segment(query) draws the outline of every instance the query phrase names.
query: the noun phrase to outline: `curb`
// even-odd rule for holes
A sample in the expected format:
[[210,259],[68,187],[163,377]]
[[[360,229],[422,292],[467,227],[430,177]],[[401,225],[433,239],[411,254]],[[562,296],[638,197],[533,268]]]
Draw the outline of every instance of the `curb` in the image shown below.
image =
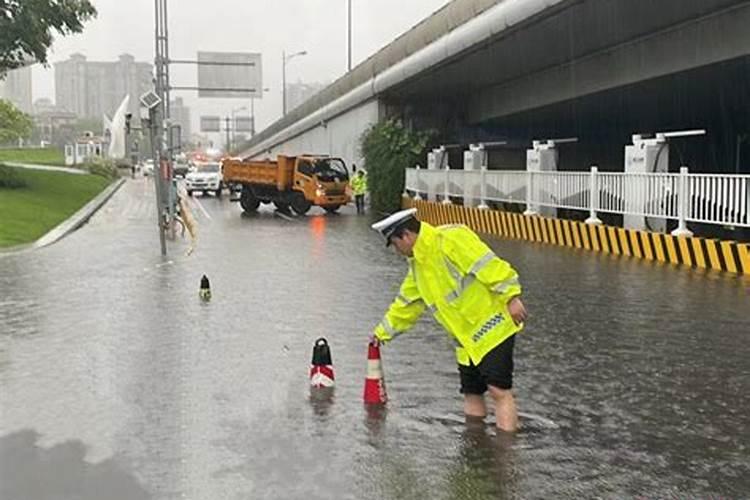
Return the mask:
[[668,234],[628,229],[611,226],[587,224],[577,221],[466,207],[404,198],[402,203],[406,207],[418,208],[418,218],[437,225],[456,223],[464,224],[478,232],[508,238],[555,245],[679,265],[693,268],[717,270],[734,274],[750,275],[750,244],[698,237],[678,237]]
[[114,182],[67,219],[49,231],[41,237],[32,243],[24,244],[0,250],[0,255],[4,255],[20,253],[29,250],[38,249],[53,244],[85,224],[115,193],[127,180],[122,178]]

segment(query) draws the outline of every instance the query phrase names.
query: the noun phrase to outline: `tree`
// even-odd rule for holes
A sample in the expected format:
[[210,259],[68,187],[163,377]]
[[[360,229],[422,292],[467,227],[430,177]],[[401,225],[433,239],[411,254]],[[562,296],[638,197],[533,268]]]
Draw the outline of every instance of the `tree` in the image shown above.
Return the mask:
[[64,35],[82,32],[83,23],[96,16],[96,10],[89,0],[0,0],[0,76],[7,71],[36,62],[47,64],[47,52],[53,41],[53,30]]
[[408,128],[399,120],[389,118],[389,120],[375,124],[364,133],[361,139],[361,148],[368,173],[368,185],[371,196],[371,203],[374,209],[382,211],[391,211],[399,208],[404,187],[405,169],[415,166],[424,153],[430,137],[434,135],[434,131],[415,131]]
[[0,99],[0,144],[4,144],[13,143],[19,139],[29,137],[32,131],[33,123],[30,117],[16,108],[13,104],[8,101]]

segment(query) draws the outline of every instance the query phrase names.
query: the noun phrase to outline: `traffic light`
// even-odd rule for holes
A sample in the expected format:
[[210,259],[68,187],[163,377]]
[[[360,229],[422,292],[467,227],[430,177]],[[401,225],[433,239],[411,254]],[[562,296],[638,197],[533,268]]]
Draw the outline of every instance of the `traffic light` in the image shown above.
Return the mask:
[[125,114],[125,128],[126,134],[129,134],[131,130],[131,125],[132,113],[129,113]]

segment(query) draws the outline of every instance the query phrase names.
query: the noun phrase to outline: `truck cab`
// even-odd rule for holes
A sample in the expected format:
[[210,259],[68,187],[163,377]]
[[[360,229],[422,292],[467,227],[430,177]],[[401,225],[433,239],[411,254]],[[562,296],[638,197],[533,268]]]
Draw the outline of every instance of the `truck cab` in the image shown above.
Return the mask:
[[346,191],[349,181],[349,175],[343,160],[338,158],[307,156],[299,156],[297,160],[294,173],[293,189],[302,192],[306,200],[310,201],[312,205],[320,206],[330,212],[335,212],[340,206],[349,202]]

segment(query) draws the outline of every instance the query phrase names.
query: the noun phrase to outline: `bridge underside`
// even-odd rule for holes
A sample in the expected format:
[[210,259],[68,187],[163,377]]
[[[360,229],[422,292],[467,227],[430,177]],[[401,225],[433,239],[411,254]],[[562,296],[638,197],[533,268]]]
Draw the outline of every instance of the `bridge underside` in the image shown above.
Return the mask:
[[[595,163],[605,170],[623,170],[623,149],[632,134],[704,127],[708,133],[704,138],[678,141],[671,157],[675,169],[683,162],[700,172],[750,172],[750,146],[744,138],[750,130],[750,29],[750,2],[708,0],[700,2],[660,1],[657,9],[647,0],[575,2],[554,15],[520,29],[473,52],[406,83],[382,96],[389,113],[408,117],[419,127],[434,127],[440,132],[438,142],[459,143],[506,139],[511,147],[490,153],[491,167],[524,168],[524,151],[533,139],[577,136],[580,142],[561,151],[561,169],[579,170]],[[460,165],[459,151],[451,159],[451,165]]]
[[[508,148],[491,150],[489,154],[490,166],[496,168],[525,169],[525,151],[534,139],[578,137],[579,143],[561,146],[559,169],[564,170],[580,170],[596,163],[602,170],[623,171],[624,145],[631,143],[631,134],[699,128],[708,130],[705,137],[674,140],[669,169],[678,169],[681,163],[690,165],[692,171],[750,173],[750,56],[738,59],[609,90],[477,123],[470,123],[466,115],[466,108],[460,100],[453,100],[436,110],[435,104],[422,101],[407,105],[391,102],[388,108],[390,113],[405,113],[420,128],[436,128],[439,132],[438,143],[468,143],[503,139],[508,141]],[[461,151],[451,152],[450,165],[461,166]]]
[[[534,139],[578,137],[579,142],[560,148],[559,170],[583,170],[596,163],[602,170],[623,171],[624,147],[631,143],[631,134],[706,128],[707,136],[674,140],[669,156],[671,171],[685,164],[692,172],[750,173],[750,0],[564,0],[510,27],[490,24],[493,33],[476,37],[482,40],[417,75],[376,92],[366,93],[388,79],[385,75],[389,67],[364,65],[330,88],[341,92],[318,97],[260,134],[248,145],[247,154],[261,157],[279,153],[326,153],[342,157],[349,163],[362,161],[358,138],[372,124],[386,116],[400,116],[416,127],[437,129],[436,145],[507,140],[507,147],[489,151],[489,168],[525,169],[525,152]],[[470,20],[452,30],[474,31],[475,36],[490,27]],[[462,151],[458,148],[450,152],[449,165],[462,166]],[[366,94],[345,105],[334,105],[353,95]],[[364,79],[365,66],[373,71],[369,88]],[[419,56],[418,48],[412,54],[401,44],[405,59]],[[490,1],[478,16],[492,15]],[[359,91],[347,90],[360,83]],[[393,67],[401,62],[389,59]]]

